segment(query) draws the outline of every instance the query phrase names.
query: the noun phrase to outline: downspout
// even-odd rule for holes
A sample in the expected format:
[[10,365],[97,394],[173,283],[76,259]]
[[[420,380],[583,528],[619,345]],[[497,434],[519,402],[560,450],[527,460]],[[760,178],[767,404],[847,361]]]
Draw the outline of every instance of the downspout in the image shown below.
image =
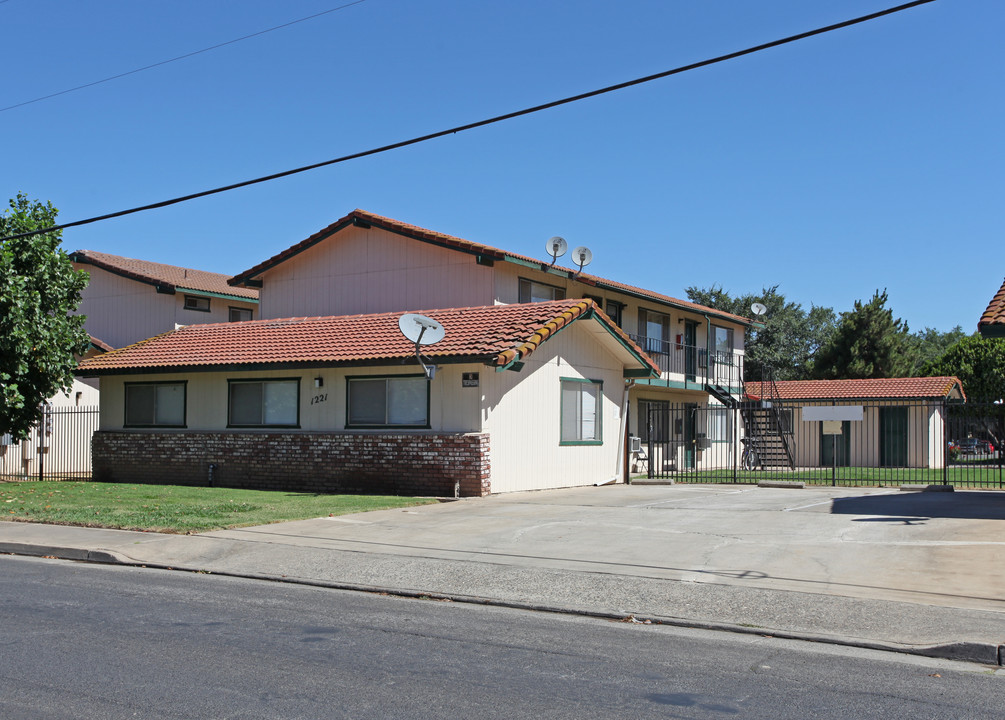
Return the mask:
[[623,400],[621,408],[621,417],[617,458],[616,469],[614,474],[609,480],[601,482],[595,483],[595,486],[606,485],[616,483],[623,472],[625,457],[625,451],[628,415],[629,394],[631,389],[635,384],[635,380],[631,380],[626,383],[624,391]]

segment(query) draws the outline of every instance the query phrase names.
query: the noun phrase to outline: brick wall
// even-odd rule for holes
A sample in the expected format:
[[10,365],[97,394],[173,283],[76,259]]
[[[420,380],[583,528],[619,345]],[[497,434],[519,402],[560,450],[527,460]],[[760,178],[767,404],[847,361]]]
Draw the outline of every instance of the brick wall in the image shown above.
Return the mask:
[[458,483],[460,497],[485,496],[491,491],[488,434],[375,434],[194,432],[190,433],[133,433],[100,431],[94,434],[92,442],[93,478],[98,481],[193,485],[210,485],[210,465],[214,465],[211,484],[227,487],[333,493],[346,492],[453,497]]

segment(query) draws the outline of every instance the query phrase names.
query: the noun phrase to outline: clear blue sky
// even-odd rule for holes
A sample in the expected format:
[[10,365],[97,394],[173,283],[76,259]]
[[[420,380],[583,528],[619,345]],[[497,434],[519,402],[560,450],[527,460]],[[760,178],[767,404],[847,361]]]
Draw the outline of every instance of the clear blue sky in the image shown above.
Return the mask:
[[[233,274],[251,267],[356,208],[543,259],[545,239],[557,234],[594,250],[593,273],[684,298],[686,287],[720,285],[735,295],[777,284],[789,300],[843,310],[887,287],[893,311],[916,329],[972,330],[1005,274],[1002,249],[1005,178],[1005,4],[998,0],[938,0],[932,4],[809,40],[463,134],[168,208],[65,231],[63,248],[93,250]],[[679,66],[896,5],[898,0],[511,0],[504,2],[368,0],[338,12],[151,70],[0,113],[0,199],[22,193],[54,203],[66,223],[341,156]],[[272,2],[6,0],[0,3],[1,108],[160,61],[339,6],[339,0]]]

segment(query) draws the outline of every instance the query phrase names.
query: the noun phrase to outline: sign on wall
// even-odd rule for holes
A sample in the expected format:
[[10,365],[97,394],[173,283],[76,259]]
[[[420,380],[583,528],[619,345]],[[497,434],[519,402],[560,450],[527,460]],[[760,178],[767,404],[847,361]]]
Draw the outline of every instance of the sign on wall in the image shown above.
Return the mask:
[[864,416],[863,406],[859,405],[850,406],[802,406],[802,421],[862,421]]

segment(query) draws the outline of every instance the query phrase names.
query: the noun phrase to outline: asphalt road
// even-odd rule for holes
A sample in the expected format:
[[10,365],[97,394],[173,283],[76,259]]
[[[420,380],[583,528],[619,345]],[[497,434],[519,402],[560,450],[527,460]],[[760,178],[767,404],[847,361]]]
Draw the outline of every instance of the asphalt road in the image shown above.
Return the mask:
[[743,636],[340,591],[215,576],[0,556],[0,718],[470,718],[852,718],[1001,718],[1004,672],[981,666],[749,636]]

